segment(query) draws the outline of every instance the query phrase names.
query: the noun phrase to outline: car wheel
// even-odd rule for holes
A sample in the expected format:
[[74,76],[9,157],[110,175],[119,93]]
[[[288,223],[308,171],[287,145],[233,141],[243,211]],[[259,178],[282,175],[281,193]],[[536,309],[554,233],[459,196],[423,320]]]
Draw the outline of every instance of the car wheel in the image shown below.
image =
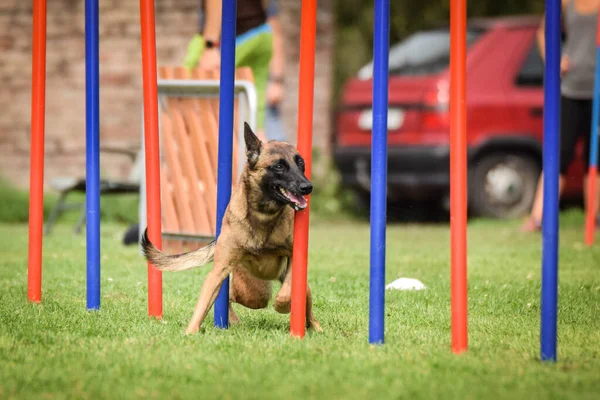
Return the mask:
[[534,199],[540,172],[540,167],[536,160],[527,154],[509,153],[496,153],[484,156],[474,161],[470,167],[471,172],[469,176],[469,207],[474,215],[479,216],[506,219],[519,217],[529,212]]

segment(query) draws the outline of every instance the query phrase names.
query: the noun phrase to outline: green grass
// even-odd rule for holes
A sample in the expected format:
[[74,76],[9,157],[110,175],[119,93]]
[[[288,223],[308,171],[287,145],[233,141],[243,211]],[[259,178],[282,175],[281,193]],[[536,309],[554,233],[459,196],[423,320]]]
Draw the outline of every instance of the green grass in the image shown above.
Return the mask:
[[374,348],[368,345],[368,302],[369,236],[367,223],[316,222],[312,223],[309,280],[315,296],[315,312],[324,329],[324,334],[309,333],[303,342],[288,336],[289,319],[271,310],[252,311],[236,308],[243,322],[224,332],[211,328],[212,314],[201,333],[186,338],[184,331],[207,269],[164,275],[164,318],[161,322],[147,317],[145,264],[135,249],[120,246],[124,226],[106,223],[102,228],[102,304],[100,312],[85,311],[85,237],[72,235],[70,225],[60,225],[52,236],[45,238],[43,303],[37,306],[26,302],[27,226],[0,224],[0,399],[191,398],[289,398],[526,399],[600,399],[600,246],[588,250],[582,243],[582,214],[574,211],[562,217],[560,258],[559,363],[546,365],[539,362],[540,267],[540,236],[518,234],[518,222],[474,221],[469,226],[469,352],[457,357],[450,352],[449,287],[449,234],[447,226],[394,225],[388,228],[387,282],[401,276],[420,278],[428,287],[424,292],[387,292],[386,345]]
[[[17,188],[11,184],[4,178],[0,176],[0,217],[0,223],[27,223],[29,216],[29,192],[25,190]],[[118,195],[106,195],[102,196],[100,212],[100,216],[103,222],[136,223],[138,219],[138,214],[139,196],[136,194],[120,194]],[[46,221],[57,201],[58,194],[52,190],[44,194],[44,221]],[[70,223],[74,225],[79,218],[81,208],[75,206],[73,209],[65,211],[59,216],[58,220],[62,222]],[[68,203],[76,206],[81,205],[85,202],[85,194],[81,193],[70,193],[67,199]]]

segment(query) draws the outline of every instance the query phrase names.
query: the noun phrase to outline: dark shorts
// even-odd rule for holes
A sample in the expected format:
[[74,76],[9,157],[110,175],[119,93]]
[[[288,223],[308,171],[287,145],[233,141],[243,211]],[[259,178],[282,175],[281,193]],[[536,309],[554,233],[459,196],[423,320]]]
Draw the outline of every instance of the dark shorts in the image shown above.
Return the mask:
[[584,159],[586,163],[586,168],[589,163],[590,141],[590,136],[592,116],[592,99],[574,99],[561,96],[560,159],[560,173],[564,175],[567,171],[575,156],[575,151],[576,145],[581,138],[584,142]]

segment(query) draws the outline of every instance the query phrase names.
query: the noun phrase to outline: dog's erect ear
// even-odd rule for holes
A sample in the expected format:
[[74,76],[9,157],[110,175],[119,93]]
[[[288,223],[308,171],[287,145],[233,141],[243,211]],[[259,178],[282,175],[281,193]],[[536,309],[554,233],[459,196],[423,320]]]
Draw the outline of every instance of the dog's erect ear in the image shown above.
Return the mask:
[[252,169],[258,160],[261,151],[262,145],[261,141],[254,133],[248,124],[244,122],[244,135],[246,147],[246,154],[249,165]]

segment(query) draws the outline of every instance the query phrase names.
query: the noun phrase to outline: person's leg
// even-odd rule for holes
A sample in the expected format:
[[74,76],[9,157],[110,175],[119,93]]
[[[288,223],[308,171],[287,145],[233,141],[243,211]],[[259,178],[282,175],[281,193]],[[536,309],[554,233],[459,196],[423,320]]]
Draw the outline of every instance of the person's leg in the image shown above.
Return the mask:
[[266,90],[268,81],[269,69],[269,65],[272,54],[272,34],[268,25],[257,29],[255,34],[249,33],[239,40],[236,47],[236,66],[246,66],[251,68],[257,93],[258,106],[257,113],[257,125],[256,130],[260,133],[264,133],[266,106]]
[[[564,189],[565,181],[564,177],[574,157],[575,150],[575,146],[578,140],[581,123],[581,113],[576,100],[561,97],[560,134],[560,164],[559,187],[559,197]],[[543,216],[543,170],[538,181],[536,193],[532,207],[531,213],[521,228],[522,231],[528,232],[540,230]]]
[[[528,218],[523,225],[522,230],[526,232],[537,231],[541,229],[541,225],[543,214],[543,172],[542,172],[539,179],[534,200],[532,207],[531,212]],[[564,176],[560,174],[559,179],[559,196],[561,195],[564,187],[565,181]]]
[[543,171],[542,171],[539,178],[535,195],[531,211],[528,219],[527,219],[522,227],[522,231],[533,231],[537,230],[541,228],[541,218],[543,211]]

